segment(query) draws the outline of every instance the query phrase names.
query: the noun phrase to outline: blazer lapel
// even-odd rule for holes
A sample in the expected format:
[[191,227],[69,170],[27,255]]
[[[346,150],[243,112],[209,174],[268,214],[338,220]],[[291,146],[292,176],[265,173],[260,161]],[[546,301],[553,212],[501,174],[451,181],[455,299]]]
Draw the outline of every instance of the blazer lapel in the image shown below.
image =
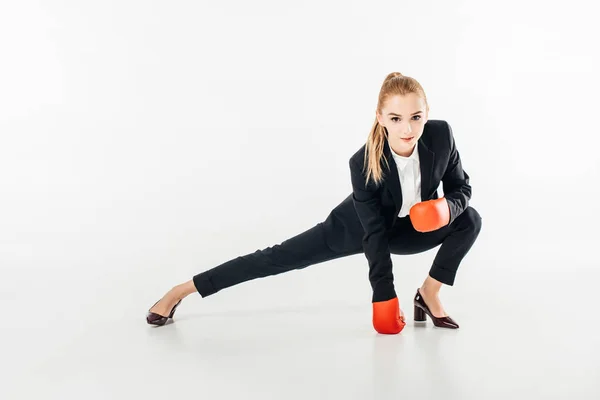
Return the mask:
[[[431,184],[435,154],[420,140],[417,142],[419,156],[421,179],[421,194],[423,201],[428,199]],[[384,153],[389,165],[389,174],[388,185],[396,206],[396,218],[401,208],[403,200],[401,186],[397,166],[392,155],[388,140],[385,140]]]
[[422,201],[428,200],[431,187],[432,176],[434,168],[433,169],[435,158],[435,153],[426,146],[422,140],[418,140],[418,147],[420,163],[421,181],[421,193]]
[[392,155],[388,140],[386,138],[384,148],[384,154],[388,162],[389,168],[389,177],[387,183],[395,203],[396,207],[396,216],[401,208],[402,200],[403,202],[401,187],[398,172],[397,166]]

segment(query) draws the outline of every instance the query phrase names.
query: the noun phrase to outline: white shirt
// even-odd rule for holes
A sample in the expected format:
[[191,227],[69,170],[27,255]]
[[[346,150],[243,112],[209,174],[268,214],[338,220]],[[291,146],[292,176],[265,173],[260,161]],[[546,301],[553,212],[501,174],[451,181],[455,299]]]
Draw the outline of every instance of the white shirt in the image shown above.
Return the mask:
[[398,216],[403,217],[409,215],[410,209],[413,205],[421,201],[421,185],[420,162],[418,151],[418,142],[414,147],[413,151],[410,156],[407,157],[396,154],[390,147],[393,158],[397,166],[402,192],[403,203]]

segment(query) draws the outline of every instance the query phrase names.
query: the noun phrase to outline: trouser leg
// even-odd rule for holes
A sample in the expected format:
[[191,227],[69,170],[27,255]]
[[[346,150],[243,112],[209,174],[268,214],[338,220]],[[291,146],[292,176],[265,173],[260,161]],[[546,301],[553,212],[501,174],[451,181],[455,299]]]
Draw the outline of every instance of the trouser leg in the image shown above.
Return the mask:
[[330,260],[362,252],[359,236],[355,241],[355,245],[344,248],[336,247],[334,251],[328,243],[328,235],[337,233],[326,230],[324,223],[319,223],[309,229],[278,244],[245,255],[239,256],[213,268],[198,274],[193,277],[194,284],[200,295],[205,297],[237,284],[251,280],[303,268]]
[[458,268],[461,262],[471,248],[479,234],[482,224],[480,214],[470,206],[454,220],[452,224],[431,232],[419,232],[414,229],[408,216],[397,220],[397,224],[393,227],[390,233],[390,252],[394,254],[415,254],[429,250],[441,244],[429,272],[431,277],[451,287],[454,283]]

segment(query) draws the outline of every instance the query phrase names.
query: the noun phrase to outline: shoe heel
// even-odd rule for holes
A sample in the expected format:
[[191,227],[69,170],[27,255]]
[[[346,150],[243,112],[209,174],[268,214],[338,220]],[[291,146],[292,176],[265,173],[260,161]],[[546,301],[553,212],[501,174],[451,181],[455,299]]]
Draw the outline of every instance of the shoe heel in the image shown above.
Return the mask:
[[425,322],[426,320],[426,313],[419,307],[415,305],[414,308],[414,321],[419,322]]

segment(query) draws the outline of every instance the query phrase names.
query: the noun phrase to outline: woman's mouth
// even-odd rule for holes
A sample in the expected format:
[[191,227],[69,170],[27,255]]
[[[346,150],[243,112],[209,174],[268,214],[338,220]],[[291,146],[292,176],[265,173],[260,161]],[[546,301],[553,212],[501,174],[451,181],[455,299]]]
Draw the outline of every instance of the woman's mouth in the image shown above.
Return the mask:
[[411,138],[400,138],[404,141],[407,142],[411,141],[414,137],[409,137]]

